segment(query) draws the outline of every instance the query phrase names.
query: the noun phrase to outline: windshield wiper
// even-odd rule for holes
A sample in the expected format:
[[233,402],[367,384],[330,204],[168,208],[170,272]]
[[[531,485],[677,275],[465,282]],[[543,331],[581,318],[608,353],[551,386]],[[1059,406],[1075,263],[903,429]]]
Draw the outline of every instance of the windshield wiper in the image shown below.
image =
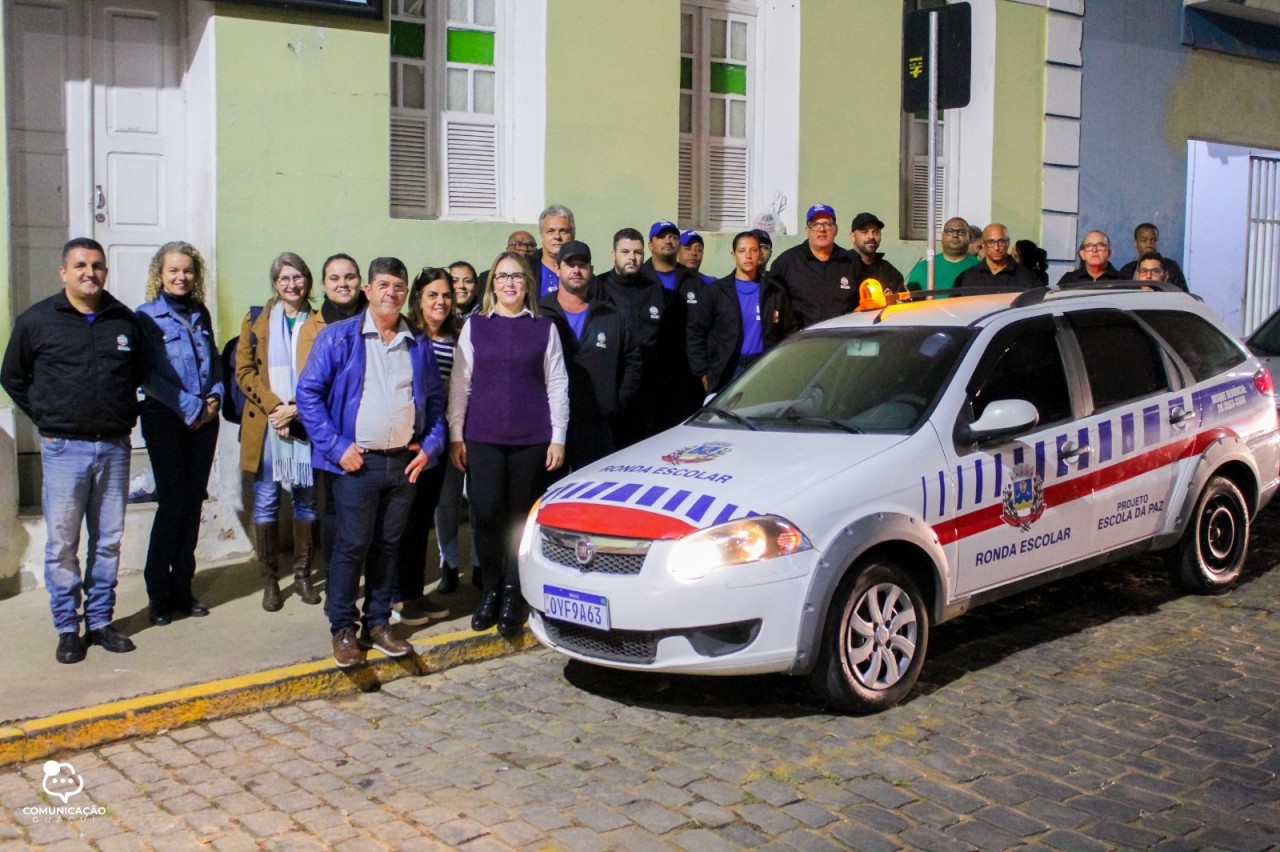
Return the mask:
[[848,424],[834,418],[817,415],[790,415],[785,418],[787,422],[796,423],[804,423],[815,422],[834,427],[842,430],[851,434],[863,434],[864,430],[859,427]]
[[713,405],[707,405],[701,409],[743,426],[753,431],[758,431],[759,427],[752,419],[738,413],[717,407]]

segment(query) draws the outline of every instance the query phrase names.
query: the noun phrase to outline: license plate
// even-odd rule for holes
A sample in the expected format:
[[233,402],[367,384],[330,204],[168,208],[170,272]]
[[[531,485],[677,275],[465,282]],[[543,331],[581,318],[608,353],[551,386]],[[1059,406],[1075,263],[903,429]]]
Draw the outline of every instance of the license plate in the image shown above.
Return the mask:
[[607,599],[601,596],[564,588],[544,584],[544,612],[547,617],[561,621],[569,622],[604,631],[610,630],[609,605]]

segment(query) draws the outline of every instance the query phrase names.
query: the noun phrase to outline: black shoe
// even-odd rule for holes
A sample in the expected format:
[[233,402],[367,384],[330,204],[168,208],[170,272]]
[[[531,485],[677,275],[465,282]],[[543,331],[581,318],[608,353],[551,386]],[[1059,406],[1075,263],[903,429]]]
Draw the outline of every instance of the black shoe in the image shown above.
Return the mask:
[[459,570],[445,563],[442,567],[442,577],[437,586],[436,590],[439,594],[446,595],[453,593],[457,590],[459,583]]
[[78,632],[59,633],[59,640],[55,655],[58,663],[73,664],[84,660],[86,655],[86,646]]
[[487,630],[497,622],[497,616],[501,595],[500,590],[494,589],[483,592],[480,602],[473,615],[471,626],[473,630],[479,632]]
[[505,637],[510,637],[517,634],[522,630],[526,616],[523,596],[518,587],[508,586],[503,591],[497,621],[497,627],[499,634]]
[[168,606],[164,602],[153,599],[149,601],[148,612],[150,623],[154,626],[165,626],[171,624],[172,620],[172,616]]
[[86,635],[86,644],[99,646],[105,650],[114,653],[126,653],[136,650],[135,644],[126,636],[109,624],[101,628],[89,631]]
[[177,613],[194,617],[204,617],[209,615],[209,609],[193,597],[188,596],[173,606],[173,611]]

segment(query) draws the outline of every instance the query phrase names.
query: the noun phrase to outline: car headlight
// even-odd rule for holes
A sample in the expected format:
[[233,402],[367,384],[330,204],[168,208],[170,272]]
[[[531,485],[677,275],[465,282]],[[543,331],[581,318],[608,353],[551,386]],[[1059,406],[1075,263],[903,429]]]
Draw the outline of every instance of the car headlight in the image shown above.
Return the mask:
[[668,568],[676,579],[683,582],[695,582],[717,568],[749,563],[792,554],[811,548],[811,544],[797,527],[784,519],[773,516],[758,516],[733,521],[695,532],[677,541],[672,548],[668,561]]
[[518,556],[527,556],[532,552],[537,526],[536,520],[538,512],[541,506],[542,499],[540,496],[534,503],[527,516],[522,532],[518,548]]

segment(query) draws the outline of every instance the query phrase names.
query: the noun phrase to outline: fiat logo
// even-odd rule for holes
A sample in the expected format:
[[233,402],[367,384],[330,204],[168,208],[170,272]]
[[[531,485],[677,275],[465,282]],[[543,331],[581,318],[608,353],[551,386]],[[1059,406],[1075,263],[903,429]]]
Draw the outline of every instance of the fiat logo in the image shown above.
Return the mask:
[[595,554],[595,546],[592,540],[587,537],[582,537],[577,542],[575,546],[575,556],[579,564],[584,567],[590,564],[594,558]]

